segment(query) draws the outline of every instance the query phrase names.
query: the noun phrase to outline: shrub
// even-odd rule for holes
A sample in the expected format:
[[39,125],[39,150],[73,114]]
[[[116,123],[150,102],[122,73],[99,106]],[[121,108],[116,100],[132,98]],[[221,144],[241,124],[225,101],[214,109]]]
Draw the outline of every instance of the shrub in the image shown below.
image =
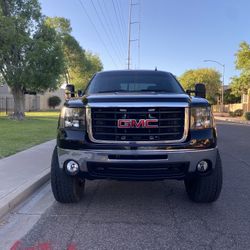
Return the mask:
[[235,116],[234,112],[230,111],[229,114],[229,116],[234,117],[235,117]]
[[250,120],[250,112],[245,112],[245,118],[246,120]]
[[48,105],[50,108],[54,108],[55,110],[55,107],[60,105],[61,101],[61,99],[57,96],[52,96],[48,98]]
[[243,110],[242,109],[238,109],[234,111],[234,116],[239,116],[237,117],[243,116]]

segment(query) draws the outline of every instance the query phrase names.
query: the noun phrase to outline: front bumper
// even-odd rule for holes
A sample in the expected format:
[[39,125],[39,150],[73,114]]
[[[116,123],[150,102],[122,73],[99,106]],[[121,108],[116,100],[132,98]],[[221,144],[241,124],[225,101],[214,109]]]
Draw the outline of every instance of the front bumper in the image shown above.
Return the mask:
[[89,179],[99,179],[103,178],[116,179],[182,179],[188,176],[196,173],[196,167],[199,161],[203,160],[207,160],[209,163],[212,171],[215,166],[218,151],[217,147],[208,149],[189,149],[167,150],[144,150],[140,149],[132,150],[134,149],[126,150],[79,150],[65,149],[58,147],[58,156],[60,169],[63,169],[65,164],[68,160],[74,160],[79,164],[80,168],[79,175]]

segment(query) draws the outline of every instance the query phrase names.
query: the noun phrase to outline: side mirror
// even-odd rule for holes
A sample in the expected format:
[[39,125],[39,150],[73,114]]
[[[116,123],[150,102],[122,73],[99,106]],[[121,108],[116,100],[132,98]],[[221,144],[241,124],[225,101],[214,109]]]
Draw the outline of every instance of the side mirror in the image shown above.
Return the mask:
[[201,83],[197,83],[195,86],[195,96],[203,98],[206,98],[206,89],[205,84]]
[[77,93],[78,97],[82,97],[84,95],[84,91],[82,90],[78,90]]
[[69,98],[75,97],[75,86],[72,84],[67,84],[65,90],[65,95],[66,99],[71,99]]

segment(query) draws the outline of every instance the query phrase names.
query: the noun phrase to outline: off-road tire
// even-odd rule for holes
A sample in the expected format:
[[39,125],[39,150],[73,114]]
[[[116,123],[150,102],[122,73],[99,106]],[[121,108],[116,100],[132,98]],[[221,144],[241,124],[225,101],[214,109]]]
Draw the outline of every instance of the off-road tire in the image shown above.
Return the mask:
[[64,170],[59,167],[58,157],[57,152],[57,148],[55,147],[52,158],[51,165],[51,185],[53,194],[55,198],[58,202],[65,203],[74,203],[80,201],[83,195],[85,181],[74,176],[70,176],[65,173]]
[[185,181],[185,185],[186,191],[190,199],[195,202],[202,203],[208,203],[213,202],[217,200],[220,194],[222,187],[222,165],[220,155],[218,151],[217,156],[215,168],[212,171],[212,173],[206,176],[196,176],[190,179],[186,179]]

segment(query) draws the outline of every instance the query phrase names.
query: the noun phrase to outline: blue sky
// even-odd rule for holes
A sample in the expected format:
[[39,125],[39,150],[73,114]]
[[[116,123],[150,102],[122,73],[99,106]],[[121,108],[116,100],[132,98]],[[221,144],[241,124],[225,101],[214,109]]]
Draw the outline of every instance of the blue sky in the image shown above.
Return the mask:
[[[131,49],[132,61],[131,59],[132,68],[154,69],[156,65],[158,69],[169,71],[178,76],[186,70],[204,67],[212,67],[222,71],[222,67],[214,63],[206,63],[202,61],[206,59],[216,60],[226,65],[225,79],[225,83],[228,84],[230,77],[238,74],[234,67],[235,55],[241,41],[246,41],[250,44],[250,0],[143,0],[133,0],[134,3],[141,2],[141,9],[136,4],[133,8],[132,21],[137,22],[141,12],[140,65],[138,58],[138,43],[132,42]],[[105,70],[126,68],[127,58],[127,43],[128,29],[127,25],[129,0],[40,0],[44,14],[50,16],[61,16],[70,19],[73,30],[72,34],[74,35],[84,49],[89,50],[99,55],[104,65]],[[132,26],[132,39],[138,39],[138,23]],[[85,13],[79,2],[81,1],[86,11]],[[99,15],[99,19],[95,11],[95,7]]]

